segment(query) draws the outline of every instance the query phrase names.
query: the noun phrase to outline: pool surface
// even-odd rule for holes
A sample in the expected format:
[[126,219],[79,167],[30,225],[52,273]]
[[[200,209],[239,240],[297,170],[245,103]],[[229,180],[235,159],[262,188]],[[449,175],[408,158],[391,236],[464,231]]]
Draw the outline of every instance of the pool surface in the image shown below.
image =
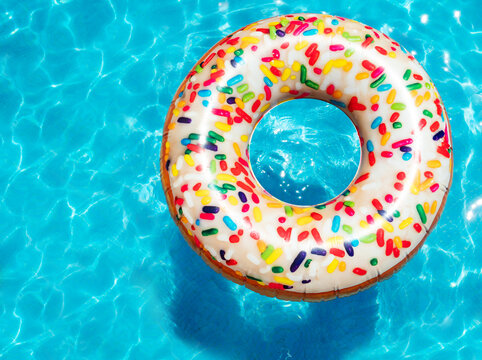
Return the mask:
[[[422,0],[390,1],[274,1],[76,0],[4,0],[0,2],[0,248],[0,359],[196,359],[200,360],[305,359],[482,359],[482,258],[480,249],[482,238],[482,70],[482,18],[477,0],[431,1]],[[242,26],[266,17],[297,12],[324,12],[358,20],[387,33],[415,55],[435,82],[451,119],[455,161],[453,183],[443,215],[419,253],[394,277],[352,297],[320,303],[296,303],[267,298],[232,283],[211,270],[186,244],[169,215],[159,176],[159,157],[164,119],[177,88],[192,66],[216,41]],[[339,134],[340,128],[305,122],[295,114],[290,121],[276,123],[293,146],[278,147],[281,138],[275,136],[252,143],[252,160],[265,186],[294,202],[293,193],[280,186],[282,180],[298,188],[297,199],[310,196],[310,188],[319,191],[324,166],[338,166],[331,156],[306,158],[294,172],[286,159],[301,159],[305,147],[320,152],[338,144],[318,140]],[[350,149],[350,137],[345,146],[329,150],[342,154]],[[349,178],[353,163],[338,170]],[[320,109],[320,118],[331,116]],[[301,130],[303,136],[288,136]],[[334,185],[326,178],[326,187]]]

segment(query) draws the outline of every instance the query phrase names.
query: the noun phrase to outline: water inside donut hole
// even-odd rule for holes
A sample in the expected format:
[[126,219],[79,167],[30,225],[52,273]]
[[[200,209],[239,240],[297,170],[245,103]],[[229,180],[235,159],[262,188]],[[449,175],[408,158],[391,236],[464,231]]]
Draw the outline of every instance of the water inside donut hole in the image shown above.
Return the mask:
[[278,199],[291,204],[301,206],[315,205],[327,202],[344,192],[355,177],[360,164],[361,151],[359,138],[354,125],[346,114],[333,105],[317,99],[299,99],[285,102],[278,105],[265,114],[256,127],[251,137],[249,148],[251,168],[258,181],[267,192]]

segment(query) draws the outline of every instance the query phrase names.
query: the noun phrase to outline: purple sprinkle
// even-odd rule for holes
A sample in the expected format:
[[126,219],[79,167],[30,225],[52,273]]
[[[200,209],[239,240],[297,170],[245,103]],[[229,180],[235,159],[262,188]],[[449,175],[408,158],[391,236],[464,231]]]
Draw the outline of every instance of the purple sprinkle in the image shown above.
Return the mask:
[[299,267],[304,260],[306,256],[306,252],[304,251],[300,251],[294,260],[290,267],[290,271],[293,272],[295,272]]
[[209,142],[208,141],[205,145],[204,143],[204,148],[208,150],[215,151],[219,150],[218,149],[217,145],[213,144]]
[[294,286],[283,285],[283,288],[286,289],[292,289],[293,287]]
[[443,130],[440,130],[440,131],[436,133],[433,137],[434,142],[435,141],[438,141],[439,139],[443,138],[445,134]]
[[311,281],[311,279],[307,279],[309,280],[302,280],[302,283],[305,284],[312,282]]
[[323,256],[325,256],[327,253],[325,249],[318,248],[314,248],[311,250],[311,254]]
[[400,151],[405,152],[411,152],[412,150],[412,148],[408,146],[401,146],[400,149]]
[[393,217],[389,216],[385,210],[378,210],[377,212],[389,222],[393,222]]
[[193,121],[189,118],[185,117],[179,117],[178,120],[179,123],[185,123],[187,124],[192,122]]
[[169,170],[170,160],[171,159],[167,160],[166,164],[165,168],[166,166],[166,171],[168,171]]
[[215,206],[203,206],[202,211],[205,213],[218,213],[219,211],[219,207]]
[[354,251],[353,247],[350,242],[345,241],[344,244],[345,249],[347,253],[350,257],[354,256]]
[[237,63],[233,58],[230,62],[232,67],[235,68],[237,65]]
[[245,194],[244,193],[240,191],[238,194],[239,197],[242,202],[245,203],[247,202],[247,198]]
[[230,104],[234,104],[235,102],[235,97],[230,97],[227,99],[227,103]]
[[279,37],[283,37],[285,36],[285,32],[279,29],[276,31],[276,33]]
[[224,256],[225,256],[225,251],[224,250],[220,250],[220,255],[221,259],[225,261],[226,260]]

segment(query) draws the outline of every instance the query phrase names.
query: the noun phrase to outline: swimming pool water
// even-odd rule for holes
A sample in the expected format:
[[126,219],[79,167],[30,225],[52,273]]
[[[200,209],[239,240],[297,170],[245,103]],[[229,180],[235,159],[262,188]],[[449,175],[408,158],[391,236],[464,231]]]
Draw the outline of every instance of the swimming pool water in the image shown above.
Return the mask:
[[[481,76],[482,23],[478,1],[347,1],[325,2],[310,0],[301,2],[250,0],[239,1],[111,0],[2,0],[0,6],[0,188],[3,195],[0,204],[0,359],[321,359],[482,359],[482,300],[480,247],[482,226],[482,169]],[[388,280],[355,296],[317,304],[284,302],[260,296],[217,275],[186,245],[168,213],[159,177],[159,156],[164,118],[177,87],[199,57],[225,35],[253,21],[284,13],[321,11],[359,20],[387,33],[416,55],[437,86],[452,122],[455,161],[454,178],[443,216],[419,253],[401,271]],[[302,172],[313,171],[308,164]]]

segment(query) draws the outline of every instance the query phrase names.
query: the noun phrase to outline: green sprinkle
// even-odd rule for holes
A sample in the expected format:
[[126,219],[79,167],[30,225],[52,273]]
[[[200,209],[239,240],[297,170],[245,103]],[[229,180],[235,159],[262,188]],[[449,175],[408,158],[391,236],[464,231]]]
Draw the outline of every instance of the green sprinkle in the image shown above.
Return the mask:
[[246,275],[246,278],[260,282],[263,280],[256,278],[249,275]]
[[284,271],[283,267],[279,266],[273,266],[275,267],[271,267],[273,268],[271,269],[273,273],[282,273]]
[[222,187],[227,190],[236,190],[236,187],[234,185],[230,184],[224,183]]
[[375,88],[379,86],[386,78],[386,74],[385,73],[380,76],[380,77],[370,84],[370,86],[371,88]]
[[396,122],[394,123],[393,124],[393,128],[396,129],[402,128],[402,123],[400,122]]
[[298,20],[303,21],[305,20],[305,18],[301,16],[300,17],[299,15]]
[[225,160],[227,158],[225,154],[216,154],[215,157],[217,160]]
[[305,85],[309,87],[315,89],[313,90],[318,90],[319,88],[319,84],[316,83],[310,80],[306,80],[305,83]]
[[348,41],[353,42],[358,42],[362,41],[362,38],[359,36],[350,36],[346,38]]
[[406,105],[402,103],[394,103],[391,105],[391,109],[394,110],[404,110],[406,107]]
[[360,241],[364,243],[371,243],[375,241],[376,239],[376,234],[370,234],[365,236],[361,238],[360,237]]
[[238,86],[236,90],[240,93],[242,93],[248,89],[249,87],[249,85],[247,84],[243,84],[239,86]]
[[284,207],[285,213],[288,217],[294,216],[293,215],[293,210],[290,206],[286,206]]
[[195,133],[190,133],[192,134],[189,134],[188,138],[192,140],[198,140],[200,137],[200,135]]
[[344,54],[345,57],[350,57],[355,51],[354,49],[350,48],[346,50]]
[[216,172],[216,162],[215,160],[211,160],[210,165],[210,172],[213,174],[217,173]]
[[249,92],[245,94],[242,98],[243,103],[247,103],[248,102],[255,97],[255,94],[253,92]]
[[344,196],[348,196],[350,194],[350,190],[347,189],[342,195]]
[[415,90],[422,88],[422,84],[418,83],[414,83],[414,84],[407,85],[407,89],[410,91]]
[[344,201],[344,205],[350,207],[352,207],[356,204],[352,201]]
[[274,249],[275,248],[271,245],[268,245],[265,250],[261,255],[262,259],[265,260],[273,253]]
[[269,26],[269,34],[271,39],[274,40],[276,39],[275,27],[273,26]]
[[433,114],[429,111],[427,110],[423,110],[423,114],[426,116],[431,117],[429,118],[433,118]]
[[282,19],[280,22],[283,27],[288,25],[289,23],[290,22],[286,19]]
[[314,207],[317,209],[322,210],[326,208],[326,205],[318,205]]
[[218,233],[218,229],[216,228],[209,228],[211,229],[204,230],[202,231],[202,235],[204,236],[208,236],[217,234]]
[[198,64],[195,69],[195,70],[197,73],[201,73],[203,69],[200,65],[201,64]]
[[370,264],[373,266],[375,266],[379,263],[378,262],[377,258],[373,258],[370,260]]
[[352,227],[348,225],[343,225],[342,228],[346,233],[351,234],[352,234]]
[[397,218],[400,217],[400,212],[397,210],[396,209],[393,213],[393,216]]
[[307,268],[309,267],[311,262],[312,262],[312,259],[307,259],[304,264],[304,267]]
[[187,155],[191,154],[192,151],[188,149],[186,150],[185,151],[186,156]]
[[180,215],[183,215],[183,212],[182,207],[180,207],[178,212],[179,212]]
[[301,83],[305,83],[306,81],[307,74],[307,70],[305,66],[306,65],[301,65],[301,69],[300,80]]
[[236,56],[240,56],[243,55],[244,51],[243,49],[236,49],[238,50],[234,51],[234,53]]
[[317,27],[318,25],[322,20],[321,19],[317,19],[313,22],[313,26]]
[[421,204],[417,204],[416,207],[418,213],[423,224],[425,224],[427,221],[426,215],[422,205]]
[[217,144],[216,143],[217,140],[213,138],[208,136],[207,138],[206,136],[206,140],[211,143],[213,144]]
[[425,86],[428,90],[429,89],[431,88],[431,84],[427,82],[426,81]]
[[[213,131],[209,131],[208,134],[211,137],[221,142],[224,142],[224,137],[220,135]],[[226,157],[223,158],[223,159],[224,160]]]
[[212,190],[220,192],[222,194],[226,194],[228,190],[225,189],[214,184],[209,184],[208,187],[209,188]]
[[232,94],[233,93],[233,89],[230,87],[226,87],[228,86],[224,87],[218,86],[215,88],[220,92],[228,94]]
[[409,79],[411,74],[411,70],[409,69],[407,69],[404,74],[403,77],[404,80],[408,80]]

